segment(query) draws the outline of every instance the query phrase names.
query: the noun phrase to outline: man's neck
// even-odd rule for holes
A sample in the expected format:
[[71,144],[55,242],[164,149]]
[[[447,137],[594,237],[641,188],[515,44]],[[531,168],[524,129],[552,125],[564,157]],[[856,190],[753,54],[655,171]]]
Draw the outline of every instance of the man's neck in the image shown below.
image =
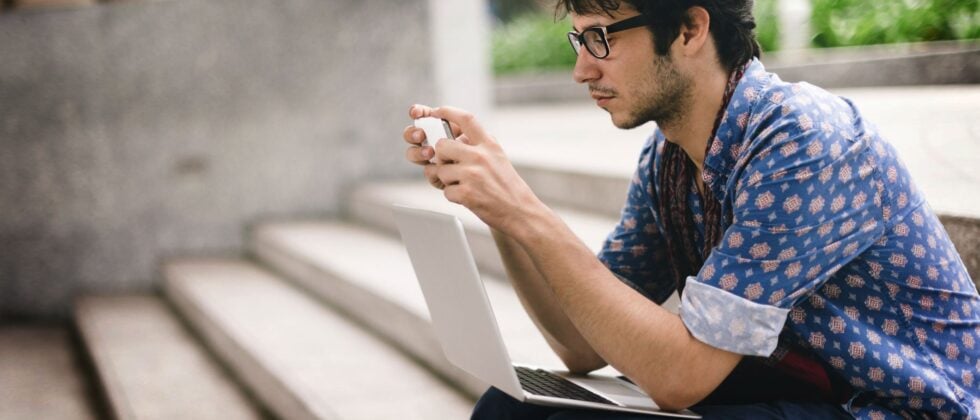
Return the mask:
[[694,163],[699,173],[701,171],[709,136],[711,136],[714,123],[720,110],[729,75],[719,68],[703,72],[695,76],[689,111],[678,120],[670,123],[661,125],[660,128],[666,138],[680,146]]

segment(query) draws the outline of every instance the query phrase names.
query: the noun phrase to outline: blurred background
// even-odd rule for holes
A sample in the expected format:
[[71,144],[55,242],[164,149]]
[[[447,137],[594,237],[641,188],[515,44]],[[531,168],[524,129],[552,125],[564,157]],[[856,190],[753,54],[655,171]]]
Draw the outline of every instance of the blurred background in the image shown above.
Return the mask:
[[[869,2],[842,0],[761,0],[754,3],[758,41],[766,52],[786,50],[961,40],[972,40],[980,38],[980,19],[977,2],[968,0],[933,0]],[[553,4],[539,1],[496,0],[491,2],[495,25],[493,29],[493,57],[494,73],[498,75],[554,69],[570,69],[574,64],[575,57],[565,45],[566,41],[562,37],[571,25],[568,17],[557,21]]]
[[[565,36],[571,25],[549,2],[506,0],[0,0],[0,418],[434,418],[464,417],[485,385],[448,364],[433,336],[426,309],[387,207],[394,201],[456,213],[463,221],[513,358],[548,366],[558,363],[523,312],[508,283],[486,227],[465,210],[450,204],[422,181],[419,168],[405,162],[402,135],[411,103],[452,104],[473,111],[498,138],[527,182],[595,250],[615,223],[636,158],[653,125],[617,131],[570,76],[575,57]],[[976,0],[761,0],[754,4],[765,66],[788,81],[807,81],[851,99],[897,148],[949,232],[975,281],[980,271],[980,7]],[[369,398],[380,391],[397,397]]]

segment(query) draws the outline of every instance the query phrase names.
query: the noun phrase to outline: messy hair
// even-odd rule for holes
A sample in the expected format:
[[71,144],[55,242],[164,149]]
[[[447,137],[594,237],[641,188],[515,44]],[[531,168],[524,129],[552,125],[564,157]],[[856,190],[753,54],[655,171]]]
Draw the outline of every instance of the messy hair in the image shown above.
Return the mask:
[[761,56],[761,49],[754,33],[755,20],[752,14],[753,0],[558,0],[556,6],[556,15],[564,15],[570,12],[580,15],[597,14],[610,15],[619,9],[624,3],[647,17],[649,28],[653,34],[655,52],[662,56],[667,55],[671,44],[679,36],[681,25],[690,23],[689,8],[700,6],[710,14],[710,32],[717,47],[719,61],[724,68],[730,71],[756,57]]

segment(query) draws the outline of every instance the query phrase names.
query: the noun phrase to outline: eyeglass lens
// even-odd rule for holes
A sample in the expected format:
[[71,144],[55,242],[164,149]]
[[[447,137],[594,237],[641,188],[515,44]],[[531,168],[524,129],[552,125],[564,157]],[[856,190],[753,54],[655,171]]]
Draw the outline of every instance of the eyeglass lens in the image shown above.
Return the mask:
[[589,52],[591,54],[597,58],[602,58],[608,55],[608,48],[601,30],[597,28],[591,28],[586,30],[580,35],[573,32],[568,34],[569,40],[576,54],[579,54],[579,50],[583,46],[581,42],[584,41],[584,45]]

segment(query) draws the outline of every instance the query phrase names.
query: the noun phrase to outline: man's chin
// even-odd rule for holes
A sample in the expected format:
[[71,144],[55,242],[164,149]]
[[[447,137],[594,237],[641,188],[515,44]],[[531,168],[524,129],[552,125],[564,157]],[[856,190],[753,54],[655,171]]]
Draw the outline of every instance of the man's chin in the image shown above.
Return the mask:
[[611,121],[613,125],[620,129],[630,129],[635,128],[645,123],[645,121],[640,121],[635,115],[631,115],[623,113],[615,113],[606,109],[610,113]]

